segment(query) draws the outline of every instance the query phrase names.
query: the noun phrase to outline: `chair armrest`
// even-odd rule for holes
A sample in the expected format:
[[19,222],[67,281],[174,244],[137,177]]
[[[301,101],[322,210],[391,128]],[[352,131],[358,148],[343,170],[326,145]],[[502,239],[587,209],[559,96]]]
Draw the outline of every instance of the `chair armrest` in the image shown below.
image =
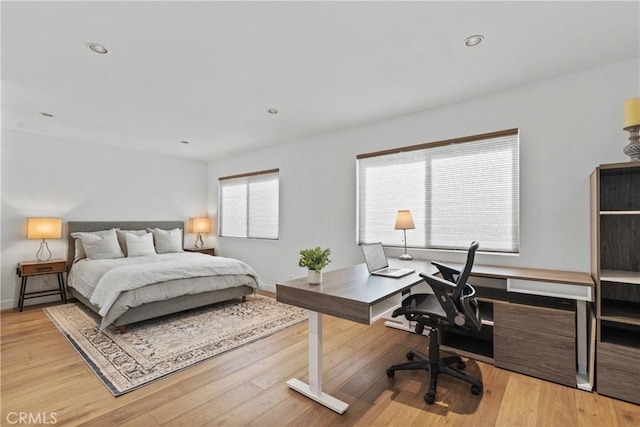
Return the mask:
[[435,292],[437,290],[441,292],[449,290],[449,291],[456,288],[456,284],[448,281],[436,276],[432,275],[426,275],[420,272],[420,276],[430,285]]
[[445,279],[451,282],[456,282],[455,278],[453,276],[454,274],[457,275],[461,274],[461,271],[450,266],[435,261],[431,261],[432,265],[436,266],[444,278]]

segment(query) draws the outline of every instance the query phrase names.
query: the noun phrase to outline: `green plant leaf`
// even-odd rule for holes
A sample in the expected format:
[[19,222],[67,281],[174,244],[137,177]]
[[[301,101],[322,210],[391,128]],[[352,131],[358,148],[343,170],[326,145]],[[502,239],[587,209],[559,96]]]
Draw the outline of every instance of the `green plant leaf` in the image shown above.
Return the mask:
[[300,267],[304,267],[310,270],[320,271],[332,261],[328,258],[331,252],[330,249],[323,249],[319,247],[299,250],[300,258],[298,264]]

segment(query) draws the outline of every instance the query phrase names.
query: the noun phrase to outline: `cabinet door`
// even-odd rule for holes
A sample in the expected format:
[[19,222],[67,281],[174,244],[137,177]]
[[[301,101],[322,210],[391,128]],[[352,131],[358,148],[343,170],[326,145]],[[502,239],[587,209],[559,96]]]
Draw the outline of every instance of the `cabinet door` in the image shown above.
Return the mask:
[[496,303],[494,306],[494,320],[496,325],[506,326],[518,329],[530,330],[569,337],[575,337],[576,331],[575,316],[575,312],[570,310],[562,310],[551,308],[534,306],[522,304],[506,303]]
[[576,386],[576,368],[575,339],[568,337],[546,333],[500,326],[496,323],[494,327],[494,354],[495,366],[532,376],[574,387]]
[[640,404],[640,369],[639,365],[640,357],[640,349],[636,348],[606,343],[599,343],[597,357],[597,391],[601,394],[610,396]]
[[509,303],[495,303],[494,308],[494,358],[496,366],[570,386],[576,387],[575,313],[571,311]]

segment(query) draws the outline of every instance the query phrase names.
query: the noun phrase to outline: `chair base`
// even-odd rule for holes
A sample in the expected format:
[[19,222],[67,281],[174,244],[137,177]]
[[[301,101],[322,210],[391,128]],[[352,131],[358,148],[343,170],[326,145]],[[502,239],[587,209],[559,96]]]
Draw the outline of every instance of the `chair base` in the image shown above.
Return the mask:
[[[471,384],[471,393],[475,395],[480,395],[483,388],[482,382],[478,379],[459,370],[464,369],[466,365],[459,356],[446,357],[441,359],[439,355],[438,337],[437,330],[433,329],[431,332],[429,349],[431,357],[427,357],[421,353],[414,350],[409,351],[406,355],[410,362],[394,365],[388,368],[386,372],[388,377],[394,377],[395,371],[402,370],[427,370],[429,373],[429,390],[423,397],[427,404],[432,404],[435,402],[438,377],[441,373],[446,374]],[[458,369],[455,369],[451,367],[455,362]]]

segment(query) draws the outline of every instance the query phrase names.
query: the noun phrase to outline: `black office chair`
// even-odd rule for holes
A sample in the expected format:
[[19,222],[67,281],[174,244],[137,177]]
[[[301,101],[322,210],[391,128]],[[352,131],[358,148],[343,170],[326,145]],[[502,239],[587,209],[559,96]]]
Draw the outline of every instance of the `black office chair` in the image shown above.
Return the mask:
[[[482,392],[483,386],[480,380],[460,371],[465,368],[465,364],[459,356],[446,357],[441,359],[439,353],[439,331],[440,327],[455,328],[462,328],[477,331],[481,330],[481,322],[478,304],[475,298],[475,290],[472,285],[466,283],[472,269],[475,253],[480,245],[474,241],[469,248],[466,263],[462,271],[436,262],[431,263],[437,267],[443,278],[431,275],[419,274],[433,288],[434,294],[414,294],[403,300],[402,307],[397,309],[392,313],[392,317],[404,315],[407,320],[416,322],[415,333],[422,334],[425,327],[429,328],[429,357],[427,357],[413,349],[405,355],[410,362],[394,365],[387,369],[387,375],[392,378],[397,370],[408,370],[423,369],[428,371],[430,380],[429,391],[423,396],[426,403],[432,405],[435,401],[438,375],[442,373],[447,374],[471,384],[471,391],[474,395],[478,395]],[[456,363],[457,370],[449,366]]]

